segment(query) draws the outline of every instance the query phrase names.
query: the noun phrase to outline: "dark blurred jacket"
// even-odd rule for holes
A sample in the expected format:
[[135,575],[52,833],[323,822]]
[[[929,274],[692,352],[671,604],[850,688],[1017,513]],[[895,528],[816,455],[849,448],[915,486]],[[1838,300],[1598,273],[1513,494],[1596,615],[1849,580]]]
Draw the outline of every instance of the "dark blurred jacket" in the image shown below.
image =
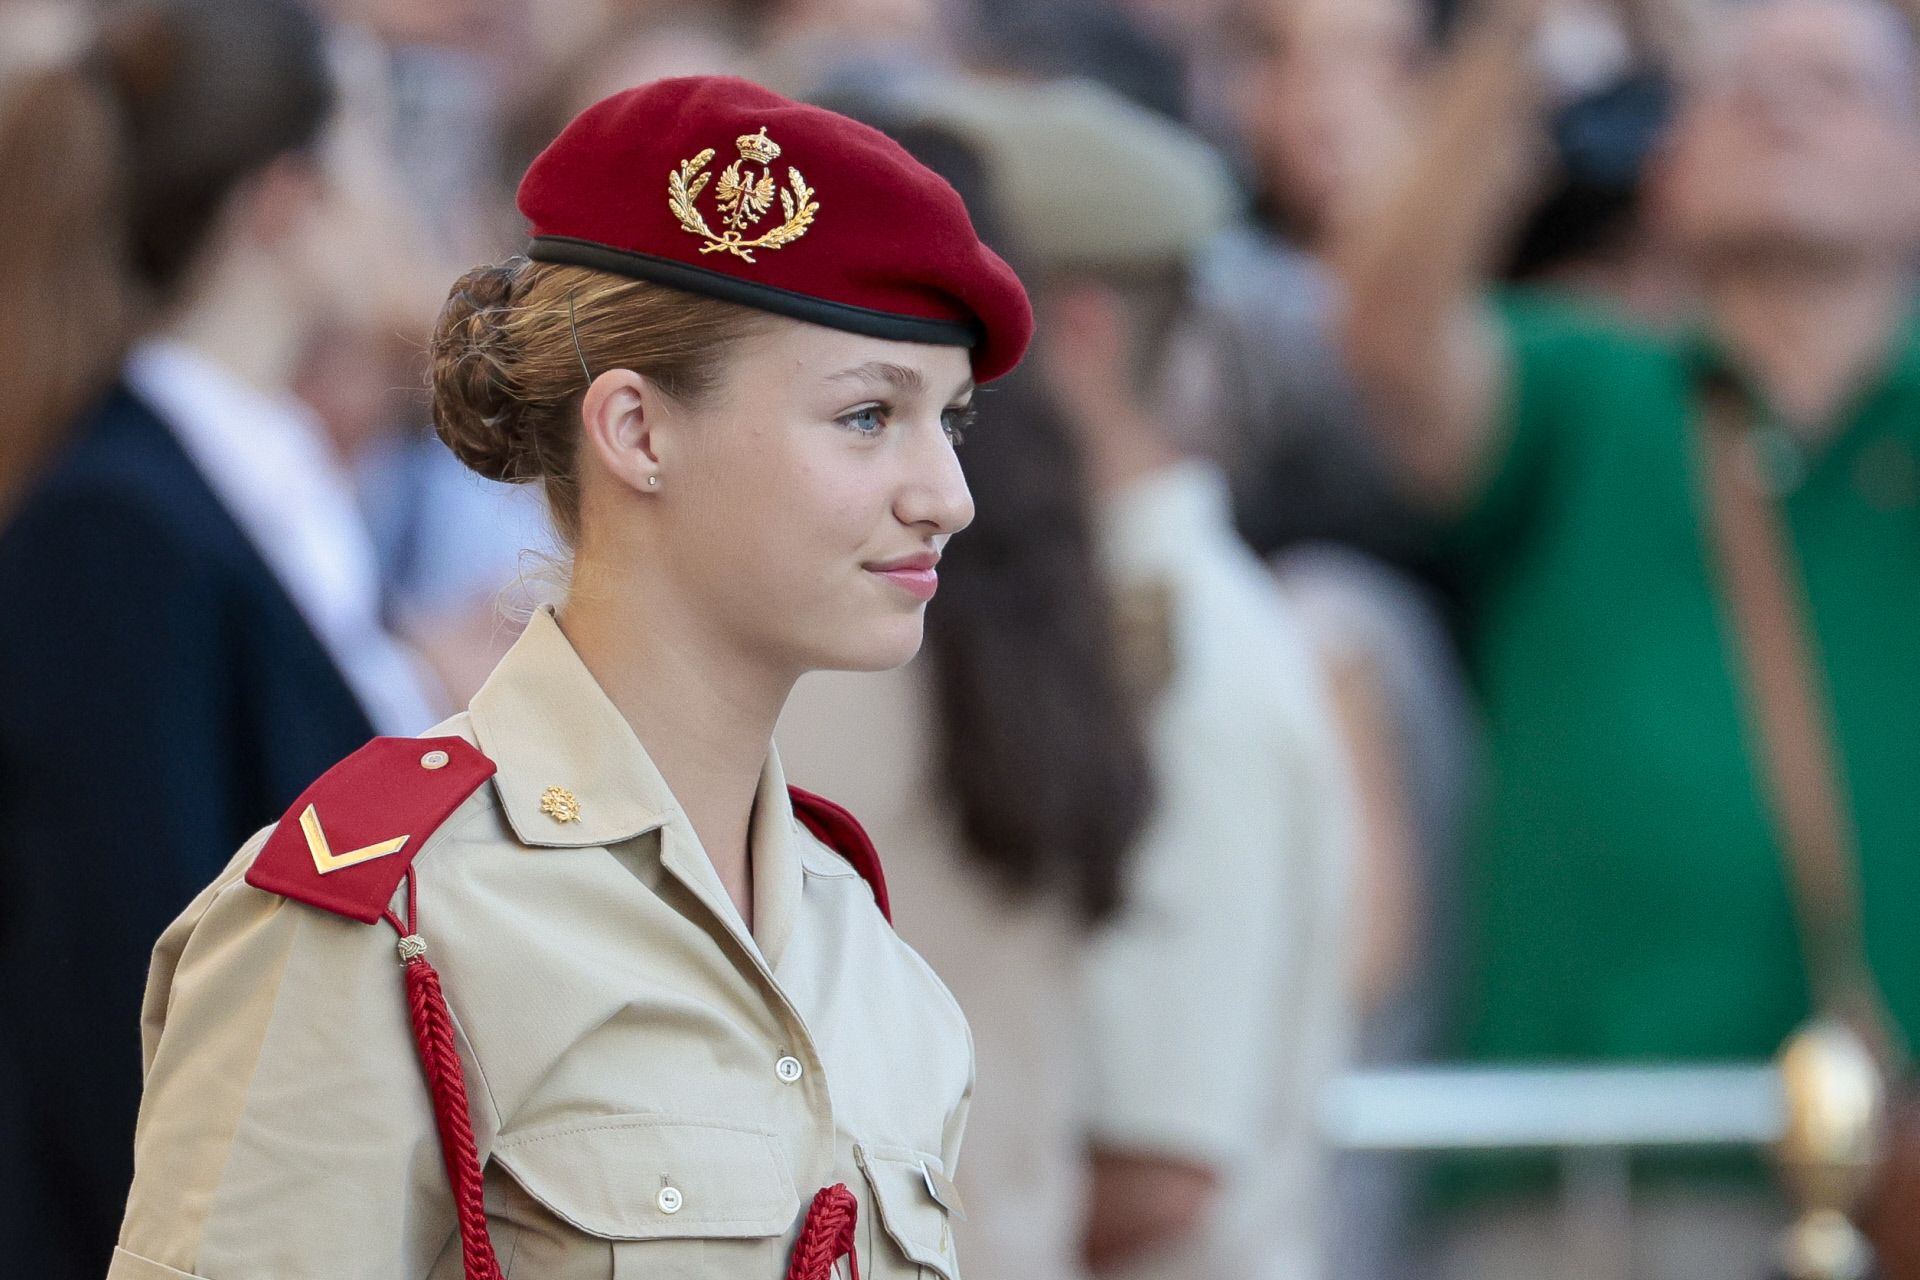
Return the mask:
[[0,1087],[8,1095],[0,1106],[0,1231],[18,1273],[53,1280],[104,1274],[131,1176],[132,1135],[140,1092],[140,1008],[150,949],[162,930],[256,829],[278,818],[310,781],[374,734],[368,717],[284,589],[160,418],[124,388],[106,398],[32,488],[0,537]]

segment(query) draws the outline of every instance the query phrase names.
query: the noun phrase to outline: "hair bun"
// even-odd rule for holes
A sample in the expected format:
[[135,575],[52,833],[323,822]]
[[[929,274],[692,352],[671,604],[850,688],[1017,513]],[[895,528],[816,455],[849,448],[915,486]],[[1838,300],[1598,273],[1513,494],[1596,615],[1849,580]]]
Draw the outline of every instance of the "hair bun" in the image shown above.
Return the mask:
[[434,422],[437,434],[463,464],[487,479],[520,483],[540,478],[535,449],[522,421],[524,405],[516,390],[515,366],[517,353],[504,329],[526,259],[513,259],[472,269],[456,283],[437,320],[430,347]]

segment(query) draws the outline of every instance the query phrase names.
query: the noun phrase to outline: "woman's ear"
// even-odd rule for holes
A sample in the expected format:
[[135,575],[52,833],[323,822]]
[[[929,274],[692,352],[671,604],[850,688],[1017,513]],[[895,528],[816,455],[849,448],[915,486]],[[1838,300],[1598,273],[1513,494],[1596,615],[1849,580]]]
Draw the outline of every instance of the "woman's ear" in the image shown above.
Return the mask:
[[620,483],[641,493],[656,490],[660,484],[659,432],[665,415],[662,395],[657,387],[632,370],[612,369],[596,377],[585,392],[581,407],[584,443],[601,468]]

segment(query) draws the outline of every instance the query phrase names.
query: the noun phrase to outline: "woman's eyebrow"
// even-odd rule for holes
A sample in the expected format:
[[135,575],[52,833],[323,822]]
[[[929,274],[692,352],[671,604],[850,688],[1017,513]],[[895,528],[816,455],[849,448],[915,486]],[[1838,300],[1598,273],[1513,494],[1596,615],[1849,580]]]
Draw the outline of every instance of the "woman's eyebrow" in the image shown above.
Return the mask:
[[829,381],[855,381],[890,384],[904,391],[915,393],[924,392],[927,381],[918,369],[884,361],[871,361],[864,364],[848,368],[830,376]]

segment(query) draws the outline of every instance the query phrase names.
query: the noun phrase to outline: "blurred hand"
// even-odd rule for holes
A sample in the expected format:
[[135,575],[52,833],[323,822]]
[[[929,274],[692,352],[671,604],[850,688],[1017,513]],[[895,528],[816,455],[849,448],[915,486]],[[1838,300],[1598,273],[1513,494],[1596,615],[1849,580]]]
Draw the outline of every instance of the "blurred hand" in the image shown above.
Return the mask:
[[1141,345],[1125,299],[1116,287],[1091,279],[1060,282],[1046,289],[1034,348],[1036,367],[1087,465],[1089,478],[1097,492],[1113,492],[1177,459],[1178,453],[1143,371],[1135,367]]
[[1210,1167],[1163,1156],[1096,1147],[1091,1151],[1088,1214],[1083,1235],[1083,1250],[1086,1263],[1096,1273],[1109,1272],[1141,1256],[1175,1246],[1198,1230],[1213,1206],[1219,1179]]
[[1048,387],[1067,413],[1082,422],[1097,424],[1110,420],[1131,398],[1128,389],[1134,380],[1128,357],[1133,344],[1124,304],[1114,287],[1091,281],[1076,281],[1051,290],[1047,297],[1048,326],[1041,332],[1036,354]]

